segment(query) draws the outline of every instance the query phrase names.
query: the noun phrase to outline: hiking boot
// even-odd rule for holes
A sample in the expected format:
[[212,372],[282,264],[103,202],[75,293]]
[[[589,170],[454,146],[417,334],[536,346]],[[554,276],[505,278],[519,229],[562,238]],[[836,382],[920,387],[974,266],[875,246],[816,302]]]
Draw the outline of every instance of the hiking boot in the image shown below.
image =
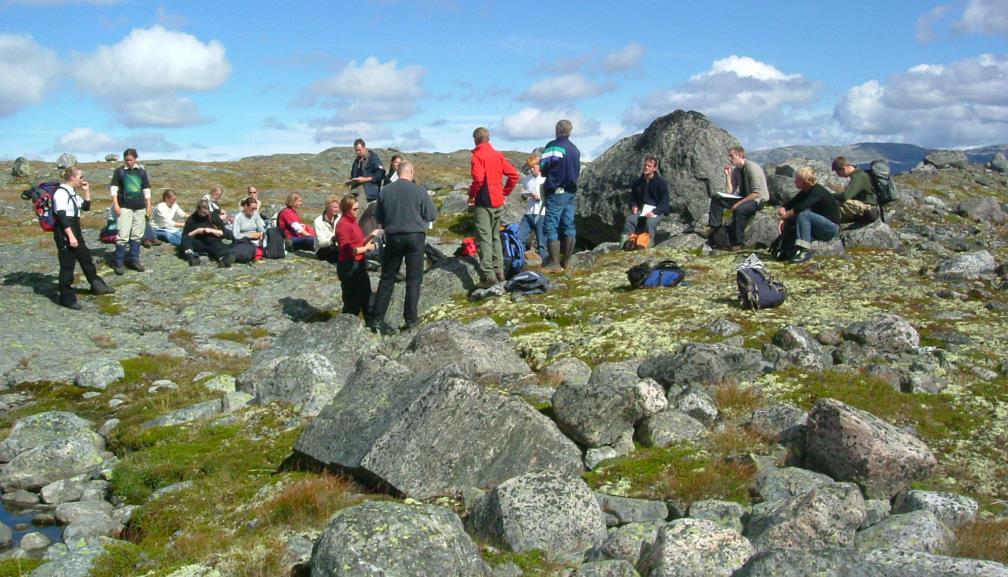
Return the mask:
[[409,320],[405,321],[404,326],[399,330],[403,331],[407,331],[415,328],[420,325],[420,321],[417,319]]
[[73,310],[81,310],[81,306],[78,302],[74,302],[70,304],[62,304],[60,305]]
[[154,245],[152,245],[152,241],[148,239],[144,239],[141,241],[141,245],[145,248],[150,248]]
[[125,269],[122,263],[116,263],[113,268],[114,273],[118,276],[121,276],[125,274]]
[[396,333],[396,329],[391,326],[384,321],[377,321],[368,324],[368,328],[374,333],[379,334],[383,336],[387,336],[392,335]]
[[797,264],[806,262],[812,258],[813,252],[809,249],[798,249],[795,253],[790,262]]
[[504,271],[495,271],[495,275],[497,282],[503,282],[506,280]]
[[199,256],[194,253],[190,252],[191,253],[186,253],[185,257],[190,267],[191,266],[196,266],[200,265],[200,260]]
[[487,289],[492,287],[496,285],[497,281],[493,278],[489,277],[485,277],[479,281],[476,285],[476,289]]
[[542,267],[542,272],[549,273],[561,273],[563,270],[560,264],[560,240],[555,241],[549,241],[547,246],[549,255],[549,263]]
[[156,238],[155,238],[150,241],[151,245],[155,246],[159,246],[163,244],[163,243],[160,239]]
[[225,254],[220,260],[218,266],[221,268],[228,268],[232,266],[235,261],[234,255],[230,254]]
[[97,279],[91,286],[91,290],[92,294],[97,296],[115,293],[115,289],[107,285],[102,279]]
[[129,260],[125,262],[125,267],[138,272],[143,272],[147,269],[138,261],[133,261]]

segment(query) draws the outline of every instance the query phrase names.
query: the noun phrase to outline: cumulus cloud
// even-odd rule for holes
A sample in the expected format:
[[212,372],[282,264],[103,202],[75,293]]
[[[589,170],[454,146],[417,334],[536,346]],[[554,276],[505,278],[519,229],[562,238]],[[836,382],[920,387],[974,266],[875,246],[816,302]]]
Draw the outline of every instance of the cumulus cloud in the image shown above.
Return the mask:
[[47,93],[54,85],[60,73],[60,66],[55,53],[51,50],[40,45],[29,35],[16,35],[0,34],[0,117],[11,115],[22,107],[40,102],[44,99]]
[[502,118],[500,126],[495,129],[493,133],[505,139],[514,140],[551,140],[555,135],[555,126],[557,121],[565,118],[570,120],[574,126],[574,131],[577,136],[593,136],[599,134],[600,128],[598,121],[583,118],[580,112],[573,110],[546,110],[534,107],[529,107]]
[[820,93],[820,85],[798,74],[786,74],[775,67],[749,57],[733,55],[727,58],[715,61],[709,70],[693,76],[685,83],[667,90],[656,92],[646,96],[624,111],[623,118],[625,123],[640,127],[645,126],[658,117],[678,109],[695,110],[707,115],[714,123],[731,130],[742,130],[778,120],[797,109],[809,106]]
[[636,43],[631,43],[623,48],[607,55],[600,61],[599,65],[601,69],[607,72],[614,72],[626,70],[637,67],[644,55],[644,47]]
[[[313,83],[291,104],[304,107],[319,106],[336,110],[334,116],[322,122],[317,128],[315,138],[316,142],[331,141],[338,142],[358,137],[368,138],[365,133],[370,134],[372,138],[389,138],[390,132],[379,123],[405,119],[413,116],[418,111],[418,100],[426,94],[422,82],[427,70],[417,64],[400,67],[396,59],[383,63],[374,57],[368,57],[362,64],[352,61],[336,74]],[[356,129],[362,133],[351,136]]]
[[591,81],[580,74],[567,74],[538,81],[532,84],[527,91],[520,96],[521,99],[539,103],[564,102],[598,95],[608,91],[607,87]]
[[404,151],[432,151],[436,149],[435,144],[422,135],[419,129],[413,129],[400,135],[396,147]]
[[204,121],[194,102],[180,93],[214,90],[224,84],[230,76],[231,68],[223,44],[215,40],[204,43],[193,35],[167,30],[159,25],[148,29],[135,29],[125,38],[115,45],[99,47],[94,53],[78,58],[75,74],[78,84],[116,112],[127,126],[186,126]]
[[985,54],[946,65],[922,64],[882,81],[872,80],[851,88],[834,109],[834,118],[845,128],[872,138],[905,140],[927,146],[962,146],[1000,142],[1008,131],[1008,55]]
[[956,24],[956,29],[963,33],[1008,37],[1008,11],[1003,0],[969,0],[965,8],[961,20]]
[[921,43],[928,43],[934,41],[937,35],[935,30],[945,17],[953,8],[949,5],[938,5],[919,17],[916,24],[916,29],[915,36],[917,41]]
[[143,155],[150,156],[148,152],[170,153],[180,151],[181,147],[167,140],[164,135],[156,133],[137,133],[124,138],[115,138],[106,133],[98,132],[90,128],[77,127],[58,137],[54,142],[52,151],[57,153],[66,152],[85,154],[105,154],[110,152],[118,154],[126,148],[137,148]]

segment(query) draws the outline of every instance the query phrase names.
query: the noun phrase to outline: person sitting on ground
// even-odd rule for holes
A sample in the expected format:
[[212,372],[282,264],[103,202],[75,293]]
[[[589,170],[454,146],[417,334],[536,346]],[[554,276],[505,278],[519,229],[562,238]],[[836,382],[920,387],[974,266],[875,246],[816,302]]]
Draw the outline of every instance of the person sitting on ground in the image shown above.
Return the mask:
[[220,213],[212,211],[209,202],[204,198],[198,202],[196,211],[186,220],[179,249],[181,254],[188,262],[190,266],[195,266],[200,264],[199,254],[204,254],[208,255],[216,260],[220,260],[228,250],[221,240],[224,235],[224,224],[220,217]]
[[75,266],[79,263],[94,295],[102,295],[116,292],[97,274],[92,256],[85,242],[80,225],[80,212],[89,210],[91,205],[89,184],[80,168],[72,165],[61,172],[63,182],[52,196],[53,210],[57,222],[53,234],[57,250],[59,266],[58,289],[58,301],[61,306],[76,310],[81,308],[72,286]]
[[799,193],[777,210],[782,237],[781,250],[784,255],[794,252],[790,262],[799,263],[809,260],[812,256],[811,244],[812,240],[827,241],[832,240],[838,234],[840,218],[839,205],[831,192],[817,182],[814,169],[809,166],[802,166],[796,172],[794,183]]
[[356,316],[364,312],[365,322],[370,324],[369,303],[372,292],[369,278],[365,264],[365,254],[376,249],[371,236],[365,236],[357,222],[357,217],[360,213],[360,206],[354,194],[347,194],[340,200],[339,205],[341,215],[335,225],[336,246],[338,247],[337,274],[341,284],[343,304],[342,313]]
[[860,223],[867,224],[879,219],[880,213],[876,197],[869,175],[864,171],[849,163],[845,157],[839,156],[832,161],[832,169],[838,176],[849,179],[848,183],[843,192],[834,195],[839,203],[841,223]]
[[332,263],[336,263],[338,259],[338,244],[335,237],[337,223],[341,217],[340,207],[342,199],[336,195],[332,195],[327,198],[325,209],[313,222],[316,235],[316,255],[318,259]]
[[262,246],[262,242],[265,236],[266,225],[258,212],[259,202],[254,196],[248,196],[241,203],[242,211],[236,215],[232,227],[235,240],[219,264],[223,267],[228,267],[235,262],[244,263],[249,263],[255,260],[256,249]]
[[708,222],[712,230],[722,226],[724,208],[732,210],[732,216],[729,231],[729,238],[732,246],[742,246],[745,242],[745,229],[754,216],[770,198],[764,171],[761,166],[745,157],[745,150],[740,146],[730,148],[728,154],[729,164],[724,167],[726,194],[722,195],[716,194],[710,199]]
[[298,210],[303,204],[303,198],[299,193],[293,192],[286,197],[286,207],[278,213],[277,225],[293,250],[306,250],[313,251],[315,243],[315,230],[303,222]]
[[655,243],[657,226],[670,212],[668,183],[658,173],[658,160],[656,156],[648,155],[644,157],[642,175],[632,184],[630,199],[630,212],[625,221],[621,243],[626,242],[630,235],[639,232],[640,219],[644,219],[647,232],[651,243]]
[[189,215],[177,204],[177,195],[173,189],[164,189],[162,196],[162,200],[154,209],[152,218],[155,236],[162,241],[167,242],[176,247],[180,245],[182,236],[181,228],[184,224],[184,220],[175,219],[186,219]]
[[535,231],[537,246],[537,252],[543,263],[547,257],[547,248],[544,227],[544,218],[545,208],[542,198],[542,187],[546,179],[541,174],[539,163],[541,159],[540,154],[531,154],[526,162],[529,172],[520,183],[521,197],[527,201],[526,210],[520,221],[517,236],[523,243],[527,243],[530,232]]
[[398,168],[403,159],[401,155],[393,155],[390,160],[389,168],[383,180],[383,186],[395,181],[398,180]]
[[216,185],[202,198],[208,201],[211,212],[217,213],[222,223],[224,223],[224,238],[227,240],[233,240],[233,234],[230,226],[233,219],[233,214],[230,218],[225,208],[220,205],[223,194],[223,189],[221,185]]

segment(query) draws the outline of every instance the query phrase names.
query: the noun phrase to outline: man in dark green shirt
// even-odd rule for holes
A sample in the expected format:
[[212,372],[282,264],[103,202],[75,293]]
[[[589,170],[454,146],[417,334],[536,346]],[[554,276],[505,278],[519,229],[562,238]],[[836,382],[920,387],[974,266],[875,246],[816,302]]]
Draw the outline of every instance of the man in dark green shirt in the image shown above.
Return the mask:
[[838,176],[849,179],[848,185],[843,192],[834,195],[840,205],[840,214],[842,223],[858,222],[867,224],[879,218],[879,211],[877,200],[868,174],[849,163],[845,157],[839,156],[832,161],[832,169]]

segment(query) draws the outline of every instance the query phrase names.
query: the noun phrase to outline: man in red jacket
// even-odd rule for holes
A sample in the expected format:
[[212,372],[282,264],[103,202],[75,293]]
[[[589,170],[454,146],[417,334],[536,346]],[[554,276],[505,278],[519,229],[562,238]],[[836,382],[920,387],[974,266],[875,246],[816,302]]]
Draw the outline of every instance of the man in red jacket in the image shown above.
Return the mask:
[[[472,152],[471,167],[472,182],[469,191],[469,204],[474,213],[477,240],[479,249],[479,288],[488,288],[505,279],[502,246],[499,231],[500,226],[501,208],[505,199],[515,187],[519,179],[519,173],[501,153],[493,148],[489,141],[489,130],[484,127],[478,127],[473,131],[474,148]],[[502,183],[506,175],[507,181]]]

